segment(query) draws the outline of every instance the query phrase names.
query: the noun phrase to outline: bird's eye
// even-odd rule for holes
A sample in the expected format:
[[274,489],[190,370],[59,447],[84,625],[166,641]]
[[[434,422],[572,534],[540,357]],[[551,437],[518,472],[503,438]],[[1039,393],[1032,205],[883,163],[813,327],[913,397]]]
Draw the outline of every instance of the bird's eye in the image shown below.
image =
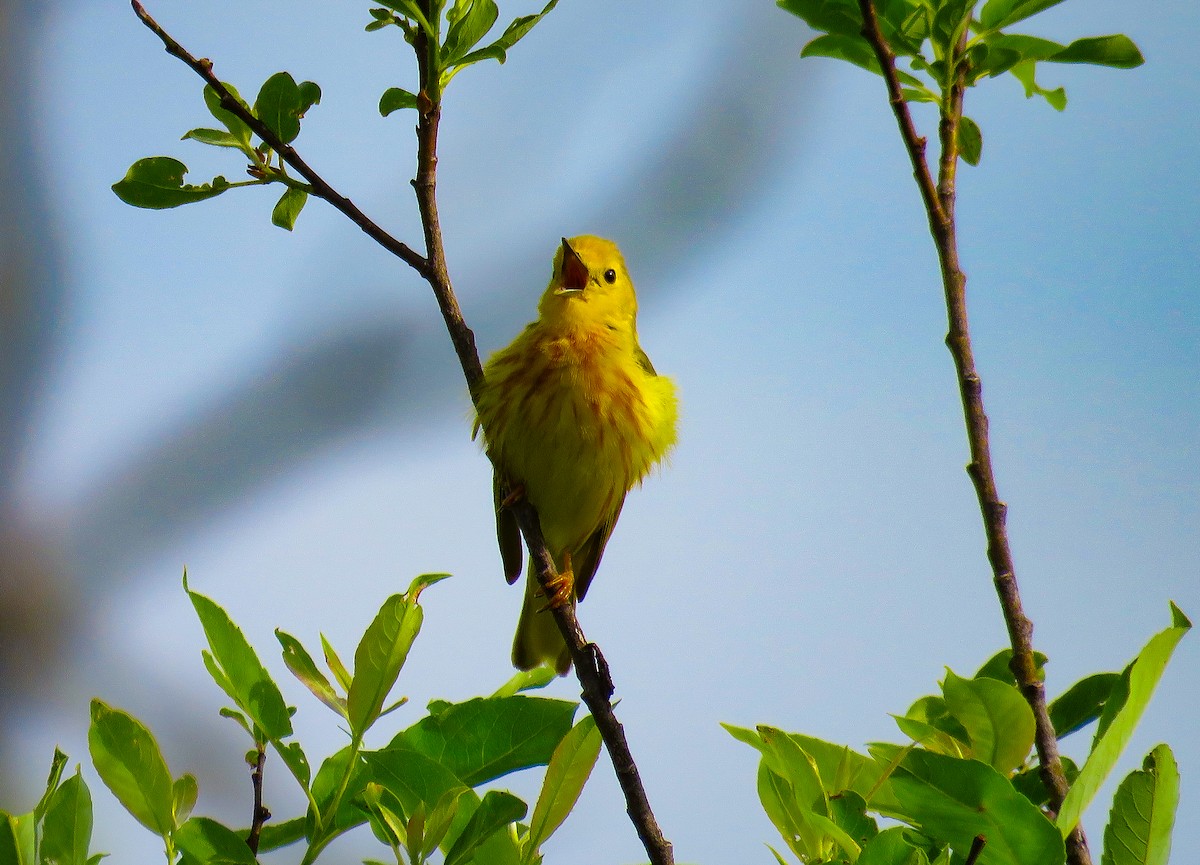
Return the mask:
[[615,270],[611,269],[607,269],[604,274],[604,278],[607,283],[611,284],[615,283],[617,276]]

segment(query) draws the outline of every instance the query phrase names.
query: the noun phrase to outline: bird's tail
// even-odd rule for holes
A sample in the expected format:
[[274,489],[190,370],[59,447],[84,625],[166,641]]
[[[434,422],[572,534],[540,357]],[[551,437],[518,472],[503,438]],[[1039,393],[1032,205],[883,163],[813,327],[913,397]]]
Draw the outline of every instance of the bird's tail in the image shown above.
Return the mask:
[[547,601],[538,583],[533,562],[530,561],[527,573],[524,599],[512,650],[512,661],[515,667],[521,670],[530,670],[544,663],[551,663],[559,675],[566,675],[571,665],[570,652],[547,605]]

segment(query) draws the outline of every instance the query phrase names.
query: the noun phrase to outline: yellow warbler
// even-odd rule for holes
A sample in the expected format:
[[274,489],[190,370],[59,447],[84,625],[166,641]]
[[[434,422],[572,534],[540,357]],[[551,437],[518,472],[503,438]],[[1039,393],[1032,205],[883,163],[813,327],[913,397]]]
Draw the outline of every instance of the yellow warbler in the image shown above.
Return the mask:
[[496,466],[494,485],[498,537],[506,578],[512,584],[521,574],[523,552],[518,527],[506,504],[524,495],[538,511],[545,539],[560,577],[548,602],[543,596],[531,563],[512,653],[513,664],[524,671],[550,661],[561,675],[570,668],[571,656],[548,608],[583,599],[628,493],[676,442],[677,401],[673,381],[657,374],[638,342],[636,327],[637,296],[616,244],[590,235],[562,240],[555,257],[552,278],[539,303],[539,318],[527,326],[509,346],[493,354],[485,366],[485,381],[478,395],[476,430],[482,430],[487,450]]

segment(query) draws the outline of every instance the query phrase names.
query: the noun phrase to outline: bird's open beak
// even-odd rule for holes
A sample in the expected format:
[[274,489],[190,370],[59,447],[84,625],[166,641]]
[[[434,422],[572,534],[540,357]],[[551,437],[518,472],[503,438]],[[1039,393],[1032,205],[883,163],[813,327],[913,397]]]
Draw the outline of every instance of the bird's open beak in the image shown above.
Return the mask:
[[560,277],[561,283],[557,293],[561,294],[582,292],[589,280],[590,276],[586,265],[570,245],[566,238],[562,238],[562,261]]

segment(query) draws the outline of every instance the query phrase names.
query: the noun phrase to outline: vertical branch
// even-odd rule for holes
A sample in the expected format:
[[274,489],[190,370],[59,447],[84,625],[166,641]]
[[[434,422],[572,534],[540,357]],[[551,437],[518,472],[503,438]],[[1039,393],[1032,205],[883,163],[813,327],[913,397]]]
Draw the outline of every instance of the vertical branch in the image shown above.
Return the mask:
[[253,814],[251,828],[246,843],[253,855],[257,856],[259,847],[262,828],[271,815],[269,810],[262,805],[263,774],[266,757],[266,743],[258,742],[255,762],[251,766],[251,776],[253,791]]
[[[419,68],[417,169],[413,183],[425,236],[427,268],[422,273],[434,292],[461,365],[474,403],[483,380],[483,372],[472,332],[467,328],[452,288],[446,264],[436,198],[437,137],[440,118],[441,92],[439,48],[422,27],[417,29],[413,43]],[[578,622],[573,605],[550,607],[570,652],[581,687],[581,695],[596,722],[626,801],[626,810],[653,865],[673,865],[673,847],[662,834],[652,810],[624,732],[611,706],[614,689],[607,665],[597,645],[588,642]],[[537,578],[549,598],[553,590],[548,588],[556,576],[553,560],[546,546],[536,511],[526,499],[511,506],[532,558]],[[432,0],[421,0],[421,9],[427,20],[435,21],[438,13]]]
[[[863,20],[862,34],[874,50],[887,86],[890,102],[907,149],[925,206],[941,269],[948,320],[947,346],[955,364],[970,453],[967,470],[975,489],[983,521],[987,545],[987,554],[1013,652],[1011,667],[1018,685],[1035,717],[1035,742],[1041,778],[1048,792],[1050,809],[1056,812],[1067,794],[1068,785],[1057,748],[1057,738],[1049,717],[1044,688],[1034,662],[1031,621],[1025,615],[1018,588],[1006,525],[1007,508],[997,490],[990,450],[988,422],[982,398],[982,386],[973,355],[966,302],[966,279],[959,262],[955,215],[958,152],[957,137],[965,91],[966,62],[963,55],[967,34],[966,28],[946,59],[948,75],[940,108],[938,178],[935,186],[925,154],[925,140],[917,135],[897,74],[894,54],[883,35],[871,0],[858,0]],[[1067,839],[1068,861],[1075,865],[1090,865],[1091,860],[1083,830],[1078,826]]]

